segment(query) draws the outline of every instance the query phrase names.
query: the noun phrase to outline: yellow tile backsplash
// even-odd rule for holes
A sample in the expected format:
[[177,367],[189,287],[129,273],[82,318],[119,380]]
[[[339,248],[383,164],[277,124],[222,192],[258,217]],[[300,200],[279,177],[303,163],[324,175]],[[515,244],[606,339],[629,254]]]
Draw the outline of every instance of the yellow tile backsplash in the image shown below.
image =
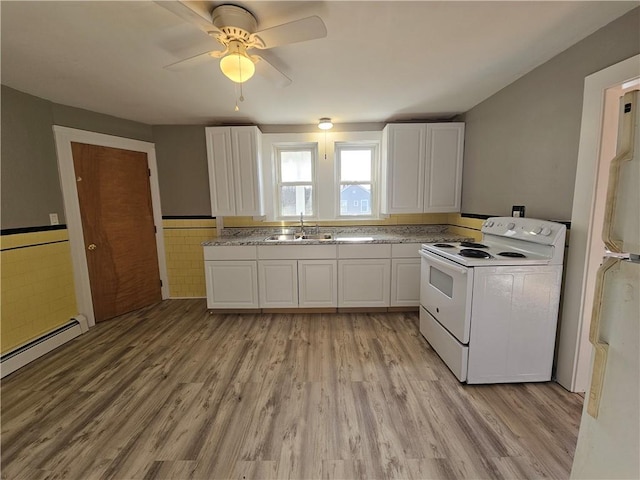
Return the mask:
[[1,310],[0,329],[0,349],[3,354],[65,323],[77,313],[71,256],[67,230],[55,230],[0,236],[0,306]]
[[[420,214],[397,214],[389,215],[387,218],[375,220],[346,220],[316,221],[309,219],[307,223],[326,227],[331,226],[393,226],[397,225],[430,224],[446,224],[450,214],[444,213],[422,213]],[[271,227],[294,226],[299,225],[299,221],[295,220],[286,222],[282,221],[267,222],[259,220],[254,220],[254,217],[240,216],[238,217],[224,217],[223,221],[224,227]]]
[[174,298],[195,297],[206,297],[203,249],[202,243],[216,236],[216,219],[164,219],[163,224],[164,238],[170,296]]
[[483,219],[479,219],[466,217],[462,217],[459,213],[450,213],[446,222],[449,226],[448,231],[452,233],[466,236],[473,237],[475,241],[480,241],[482,237],[481,228],[484,221]]

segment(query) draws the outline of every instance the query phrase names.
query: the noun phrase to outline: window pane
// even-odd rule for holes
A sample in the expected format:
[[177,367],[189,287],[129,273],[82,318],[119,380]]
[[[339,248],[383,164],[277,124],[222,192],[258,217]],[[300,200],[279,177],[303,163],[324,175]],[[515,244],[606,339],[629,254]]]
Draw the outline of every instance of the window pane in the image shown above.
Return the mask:
[[281,216],[299,216],[302,211],[305,215],[313,215],[312,194],[312,186],[282,186],[280,198],[281,204]]
[[354,150],[348,149],[350,150],[340,150],[340,174],[342,182],[356,181],[359,182],[371,182],[371,176],[372,154],[372,149]]
[[340,215],[371,215],[371,184],[367,185],[342,185],[340,193]]
[[280,151],[281,181],[284,182],[312,182],[312,152],[308,150],[302,150],[300,151]]

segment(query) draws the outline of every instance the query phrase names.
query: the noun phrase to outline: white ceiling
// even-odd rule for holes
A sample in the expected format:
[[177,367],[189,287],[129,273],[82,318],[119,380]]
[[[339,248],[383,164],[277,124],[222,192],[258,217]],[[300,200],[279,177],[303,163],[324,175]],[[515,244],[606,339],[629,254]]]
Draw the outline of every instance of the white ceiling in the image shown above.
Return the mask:
[[[1,1],[2,83],[18,90],[59,103],[149,124],[210,124],[224,122],[270,124],[309,124],[326,115],[338,123],[380,122],[394,120],[443,118],[468,110],[544,62],[638,5],[638,2],[585,1],[502,2],[354,1],[251,1],[229,2],[245,7],[257,17],[259,30],[315,14],[324,20],[328,33],[327,38],[273,48],[263,54],[294,81],[289,87],[278,88],[257,75],[245,84],[240,112],[234,112],[235,85],[220,73],[217,59],[188,71],[172,72],[162,67],[219,45],[196,28],[152,1],[117,2],[107,1],[61,2]],[[214,6],[228,2],[207,2]]]

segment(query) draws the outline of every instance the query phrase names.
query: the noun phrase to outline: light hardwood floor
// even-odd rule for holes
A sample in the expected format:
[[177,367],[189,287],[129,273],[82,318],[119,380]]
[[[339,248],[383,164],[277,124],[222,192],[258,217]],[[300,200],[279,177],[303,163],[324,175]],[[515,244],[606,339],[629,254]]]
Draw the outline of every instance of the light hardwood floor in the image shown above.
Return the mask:
[[476,386],[460,385],[419,333],[417,313],[209,315],[204,300],[172,300],[98,325],[86,334],[2,380],[2,478],[34,480],[48,478],[92,479],[217,478],[250,479],[289,478],[299,479],[466,478],[568,478],[580,421],[582,398],[553,383]]

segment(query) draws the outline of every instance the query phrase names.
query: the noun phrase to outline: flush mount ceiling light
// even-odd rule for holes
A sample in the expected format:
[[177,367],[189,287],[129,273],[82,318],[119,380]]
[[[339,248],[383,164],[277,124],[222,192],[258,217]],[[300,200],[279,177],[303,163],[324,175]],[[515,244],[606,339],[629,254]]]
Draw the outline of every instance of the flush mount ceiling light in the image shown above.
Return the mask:
[[332,123],[330,118],[326,117],[324,117],[319,119],[318,128],[325,130],[331,129],[333,127],[333,123]]
[[229,53],[220,60],[220,67],[223,74],[235,83],[243,83],[250,79],[255,74],[255,65],[251,58],[247,55],[246,51],[247,47],[240,42],[232,41],[229,45]]

